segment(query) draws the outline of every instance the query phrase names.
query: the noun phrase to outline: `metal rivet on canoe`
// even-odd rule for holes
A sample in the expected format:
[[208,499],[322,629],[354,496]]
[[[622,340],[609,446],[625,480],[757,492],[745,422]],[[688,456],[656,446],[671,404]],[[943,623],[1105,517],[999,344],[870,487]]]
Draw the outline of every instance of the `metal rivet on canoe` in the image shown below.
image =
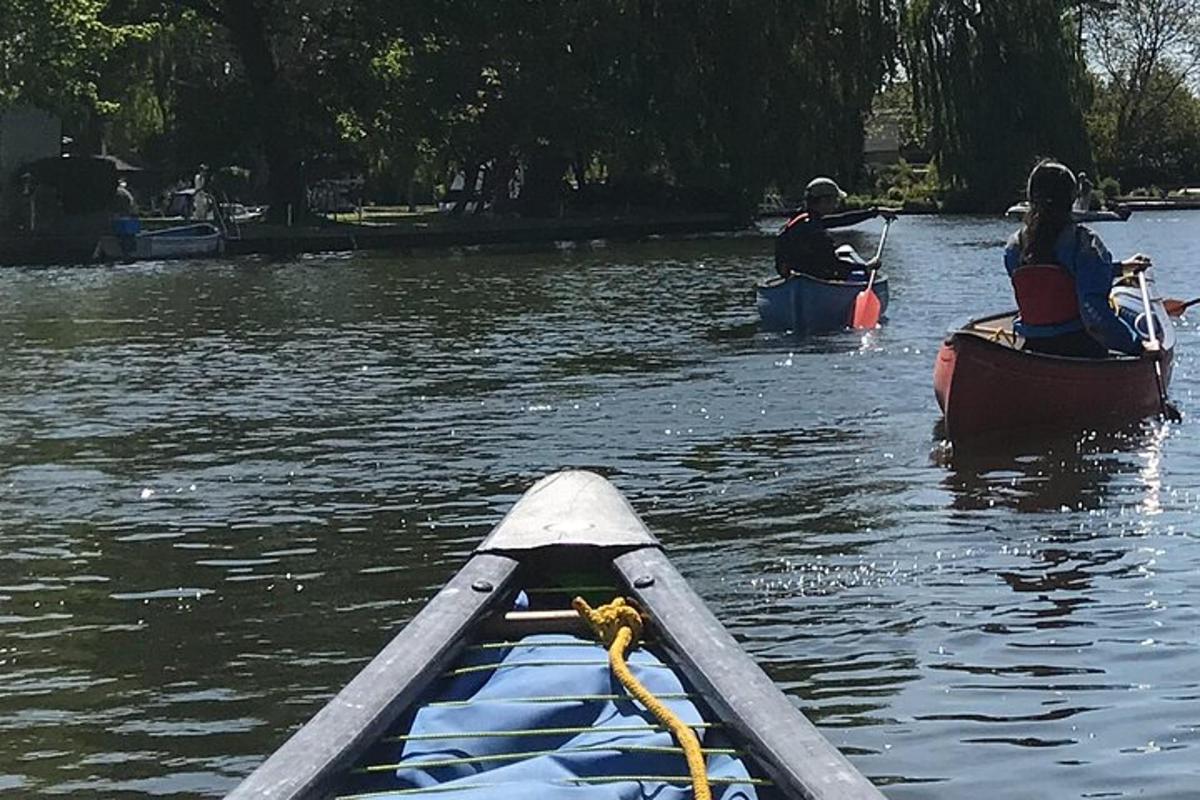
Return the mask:
[[633,584],[635,588],[648,588],[654,584],[655,580],[652,575],[642,575],[635,578]]
[[486,580],[481,579],[473,582],[472,589],[481,593],[487,593],[493,591],[494,587],[492,583]]

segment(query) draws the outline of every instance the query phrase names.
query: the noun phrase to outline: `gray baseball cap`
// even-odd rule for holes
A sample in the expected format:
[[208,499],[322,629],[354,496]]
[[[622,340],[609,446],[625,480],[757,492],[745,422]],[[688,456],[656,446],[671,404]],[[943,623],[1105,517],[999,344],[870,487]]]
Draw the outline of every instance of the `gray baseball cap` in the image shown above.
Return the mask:
[[813,198],[832,197],[845,198],[847,195],[838,185],[834,180],[828,177],[821,176],[813,179],[806,186],[806,197]]

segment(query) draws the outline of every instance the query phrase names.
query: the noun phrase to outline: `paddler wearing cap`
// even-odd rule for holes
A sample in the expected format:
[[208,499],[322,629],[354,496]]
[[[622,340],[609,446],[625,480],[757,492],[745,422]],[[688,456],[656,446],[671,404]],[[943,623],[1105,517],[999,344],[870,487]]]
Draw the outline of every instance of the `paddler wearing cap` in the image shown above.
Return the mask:
[[1160,352],[1149,350],[1130,324],[1116,314],[1108,301],[1112,283],[1126,269],[1143,269],[1151,264],[1148,257],[1138,254],[1123,262],[1116,262],[1098,236],[1085,226],[1074,223],[1071,209],[1077,193],[1077,178],[1064,164],[1052,159],[1043,159],[1031,170],[1026,187],[1028,209],[1021,228],[1010,237],[1004,252],[1004,264],[1012,282],[1019,312],[1014,330],[1025,338],[1024,349],[1055,355],[1104,359],[1110,350],[1132,355],[1158,356]]
[[871,269],[878,266],[878,258],[873,258],[864,264],[851,262],[838,257],[833,239],[827,231],[832,228],[847,227],[881,215],[889,219],[896,218],[893,210],[875,207],[850,212],[836,213],[846,195],[832,178],[821,176],[808,182],[805,193],[804,210],[789,219],[776,237],[775,252],[776,271],[785,278],[798,273],[825,280],[846,280],[853,270]]

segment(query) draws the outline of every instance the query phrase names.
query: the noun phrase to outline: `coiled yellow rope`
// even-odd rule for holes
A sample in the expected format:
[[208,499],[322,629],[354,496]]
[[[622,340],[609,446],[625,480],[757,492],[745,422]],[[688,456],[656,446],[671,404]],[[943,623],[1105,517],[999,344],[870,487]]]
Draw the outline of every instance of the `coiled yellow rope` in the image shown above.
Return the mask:
[[641,637],[643,624],[640,614],[621,597],[595,610],[581,597],[576,597],[572,604],[576,611],[586,619],[603,644],[607,647],[611,670],[631,696],[643,705],[660,722],[669,729],[683,751],[689,769],[695,800],[711,800],[711,792],[700,744],[693,730],[659,700],[632,674],[625,660],[626,651]]

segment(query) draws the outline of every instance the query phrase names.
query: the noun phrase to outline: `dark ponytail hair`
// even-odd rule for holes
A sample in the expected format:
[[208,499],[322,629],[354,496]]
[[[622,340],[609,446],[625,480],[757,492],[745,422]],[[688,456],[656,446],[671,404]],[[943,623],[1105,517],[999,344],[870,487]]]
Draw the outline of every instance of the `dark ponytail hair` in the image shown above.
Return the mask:
[[1021,234],[1021,263],[1052,263],[1054,259],[1054,245],[1063,228],[1072,222],[1072,206],[1076,192],[1076,178],[1064,164],[1052,159],[1043,159],[1035,165],[1029,177],[1027,187],[1027,196],[1029,207],[1024,219],[1024,229]]

